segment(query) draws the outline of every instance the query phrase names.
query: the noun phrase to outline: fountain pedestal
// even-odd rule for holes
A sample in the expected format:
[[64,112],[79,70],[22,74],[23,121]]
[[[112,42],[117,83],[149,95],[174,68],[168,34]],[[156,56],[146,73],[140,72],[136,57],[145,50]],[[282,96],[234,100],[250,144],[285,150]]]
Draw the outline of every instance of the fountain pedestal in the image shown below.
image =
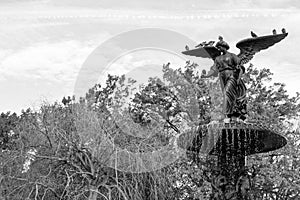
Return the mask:
[[245,157],[252,154],[267,152],[275,150],[285,146],[287,142],[284,137],[265,127],[254,124],[244,123],[227,123],[219,122],[221,123],[216,123],[200,126],[197,131],[182,135],[179,140],[180,141],[179,146],[188,150],[202,154],[206,154],[216,156],[217,160],[217,172],[213,178],[214,189],[213,190],[213,199],[240,199],[238,200],[248,199],[247,190],[247,177],[245,173]]

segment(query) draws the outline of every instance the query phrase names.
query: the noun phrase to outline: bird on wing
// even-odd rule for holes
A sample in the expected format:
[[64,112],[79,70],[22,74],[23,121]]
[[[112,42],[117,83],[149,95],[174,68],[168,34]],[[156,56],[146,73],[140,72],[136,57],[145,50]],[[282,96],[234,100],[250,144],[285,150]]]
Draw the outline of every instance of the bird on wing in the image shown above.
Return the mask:
[[273,29],[272,33],[274,34],[272,35],[276,35],[277,34],[276,29]]
[[282,28],[282,33],[285,34],[286,33],[286,29],[284,28]]
[[257,34],[255,34],[252,30],[251,32],[251,36],[254,37],[258,37]]
[[189,49],[188,44],[187,46],[186,44],[185,48],[188,52]]

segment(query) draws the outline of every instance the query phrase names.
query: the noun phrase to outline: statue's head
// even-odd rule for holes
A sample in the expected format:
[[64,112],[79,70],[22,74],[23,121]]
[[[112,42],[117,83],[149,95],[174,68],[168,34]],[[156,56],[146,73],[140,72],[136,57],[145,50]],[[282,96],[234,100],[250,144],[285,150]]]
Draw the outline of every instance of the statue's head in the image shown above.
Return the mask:
[[224,41],[222,36],[219,36],[219,40],[216,44],[216,48],[220,49],[220,51],[227,50],[230,48],[227,42]]

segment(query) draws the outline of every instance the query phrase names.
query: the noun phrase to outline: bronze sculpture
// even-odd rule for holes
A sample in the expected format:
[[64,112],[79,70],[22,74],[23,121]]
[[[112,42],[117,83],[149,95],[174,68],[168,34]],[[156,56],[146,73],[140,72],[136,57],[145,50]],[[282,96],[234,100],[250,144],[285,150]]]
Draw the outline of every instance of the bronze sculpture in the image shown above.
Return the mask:
[[286,30],[282,28],[282,33],[278,35],[274,28],[270,35],[260,36],[251,31],[250,38],[242,40],[235,45],[241,50],[238,55],[228,52],[229,46],[221,36],[215,46],[213,42],[203,42],[197,45],[195,49],[188,49],[182,53],[188,55],[213,59],[214,63],[207,74],[204,69],[201,76],[203,78],[218,76],[220,81],[224,101],[223,106],[223,110],[226,118],[222,121],[213,120],[208,124],[200,125],[197,131],[192,131],[186,134],[182,134],[179,139],[179,146],[197,154],[204,154],[212,156],[216,156],[216,168],[211,172],[215,172],[212,176],[212,181],[215,186],[212,190],[212,194],[211,199],[215,200],[224,199],[238,199],[242,200],[251,199],[250,188],[250,181],[247,182],[247,177],[246,156],[254,154],[272,151],[281,148],[287,144],[287,140],[275,131],[261,125],[261,122],[242,122],[246,117],[246,87],[243,81],[242,76],[245,72],[244,64],[250,61],[257,52],[268,48],[284,39],[287,35]]
[[225,42],[221,36],[215,46],[205,44],[206,45],[195,46],[200,48],[198,48],[182,52],[183,54],[205,58],[209,58],[213,59],[214,63],[207,75],[205,70],[203,70],[202,78],[206,78],[214,76],[219,76],[221,86],[224,99],[223,108],[224,113],[226,117],[225,121],[236,119],[245,120],[247,111],[246,110],[246,87],[242,79],[242,76],[245,72],[245,68],[243,65],[249,62],[257,52],[268,48],[279,42],[289,34],[284,30],[281,34],[275,34],[263,36],[257,36],[253,37],[252,31],[251,33],[252,37],[240,41],[235,45],[240,49],[240,53],[237,55],[228,51],[229,45]]

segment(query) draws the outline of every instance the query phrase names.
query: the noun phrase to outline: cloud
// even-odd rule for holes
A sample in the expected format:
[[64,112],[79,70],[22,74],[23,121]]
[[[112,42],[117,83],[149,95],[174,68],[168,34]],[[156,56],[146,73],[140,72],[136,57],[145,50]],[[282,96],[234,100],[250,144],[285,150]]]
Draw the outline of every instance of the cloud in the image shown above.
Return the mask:
[[[177,55],[163,50],[155,49],[150,50],[148,49],[139,49],[134,51],[128,52],[118,57],[112,62],[105,66],[100,65],[105,57],[101,55],[89,57],[84,65],[88,66],[84,70],[80,71],[81,75],[80,80],[76,86],[75,91],[75,96],[80,96],[84,95],[86,91],[90,88],[96,83],[104,84],[107,78],[107,74],[116,75],[121,75],[125,74],[126,76],[137,80],[139,84],[147,82],[149,77],[162,76],[162,68],[163,64],[170,62],[172,67],[183,67],[185,64],[185,59]],[[113,45],[112,44],[111,49],[120,50],[117,46]],[[93,52],[97,54],[97,51]]]
[[6,96],[0,99],[0,111],[9,110],[18,112],[22,109],[34,106],[38,104],[39,105],[42,99],[52,102],[57,100],[59,101],[63,96],[72,95],[75,81],[81,65],[89,54],[95,47],[85,43],[81,43],[77,41],[64,41],[66,42],[40,43],[18,50],[0,50],[0,92]]
[[1,60],[0,62],[2,79],[9,79],[13,77],[17,77],[21,79],[40,79],[57,82],[64,81],[74,80],[75,76],[84,60],[91,51],[92,51],[93,47],[83,44],[77,41],[64,41],[66,42],[52,43],[39,43],[29,47],[19,50],[14,51],[10,50],[0,50],[0,56]]
[[175,54],[163,50],[155,49],[151,50],[139,49],[141,50],[127,53],[129,54],[124,55],[111,64],[106,71],[106,73],[122,75],[123,74],[129,74],[131,78],[146,82],[149,77],[154,76],[162,76],[162,68],[163,64],[170,62],[172,67],[176,68],[185,66],[186,60],[179,56]]

